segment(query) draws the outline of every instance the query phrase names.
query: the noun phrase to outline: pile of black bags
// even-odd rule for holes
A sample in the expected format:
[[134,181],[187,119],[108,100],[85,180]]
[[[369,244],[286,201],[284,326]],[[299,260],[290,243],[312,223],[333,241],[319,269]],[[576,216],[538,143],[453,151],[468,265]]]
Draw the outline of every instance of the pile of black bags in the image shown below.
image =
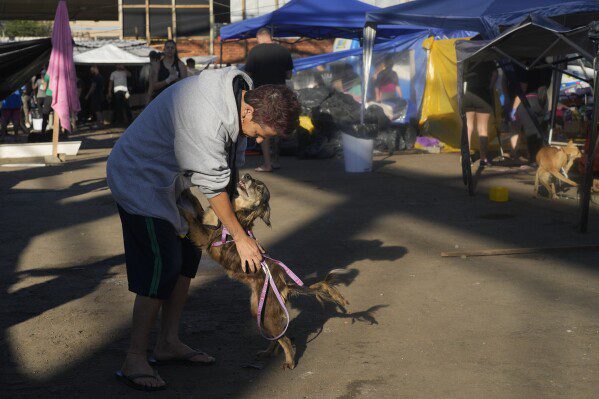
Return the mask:
[[[325,87],[298,90],[298,97],[302,107],[302,115],[310,116],[315,129],[311,134],[299,127],[291,141],[283,145],[283,153],[294,153],[301,158],[328,158],[340,155],[342,151],[341,140],[341,133],[345,133],[359,138],[374,139],[375,150],[391,153],[397,150],[402,150],[408,147],[401,127],[393,125],[380,106],[372,105],[365,111],[365,124],[360,124],[361,105],[351,96]],[[298,147],[295,151],[291,147],[292,143]]]

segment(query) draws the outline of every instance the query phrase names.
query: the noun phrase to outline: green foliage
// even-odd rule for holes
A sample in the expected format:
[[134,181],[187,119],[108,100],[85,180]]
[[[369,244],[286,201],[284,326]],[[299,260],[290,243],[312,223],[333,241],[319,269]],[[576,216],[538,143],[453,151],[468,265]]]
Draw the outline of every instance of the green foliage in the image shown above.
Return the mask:
[[46,37],[51,35],[52,26],[52,22],[46,22],[23,20],[13,20],[9,21],[0,21],[0,31],[2,36],[15,37]]

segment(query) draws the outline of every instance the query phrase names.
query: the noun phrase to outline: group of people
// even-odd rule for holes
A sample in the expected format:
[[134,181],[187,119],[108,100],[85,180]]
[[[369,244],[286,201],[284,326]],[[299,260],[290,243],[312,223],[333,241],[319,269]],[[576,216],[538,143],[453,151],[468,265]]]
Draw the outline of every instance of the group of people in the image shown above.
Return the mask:
[[[503,70],[500,90],[503,94],[502,115],[507,132],[510,136],[511,151],[509,155],[511,159],[520,162],[534,162],[536,154],[542,145],[543,138],[539,134],[538,128],[543,126],[548,113],[547,98],[547,93],[551,78],[551,70],[543,71],[528,71],[518,67],[508,67]],[[497,65],[491,61],[478,64],[476,68],[465,76],[466,88],[462,103],[462,109],[466,116],[468,140],[472,147],[473,132],[478,131],[480,162],[483,166],[491,163],[488,155],[489,133],[489,126],[491,115],[495,113],[495,91],[499,76]],[[528,151],[527,158],[522,157],[518,151],[519,140],[525,137]],[[529,106],[528,111],[521,101],[521,96],[525,98]]]

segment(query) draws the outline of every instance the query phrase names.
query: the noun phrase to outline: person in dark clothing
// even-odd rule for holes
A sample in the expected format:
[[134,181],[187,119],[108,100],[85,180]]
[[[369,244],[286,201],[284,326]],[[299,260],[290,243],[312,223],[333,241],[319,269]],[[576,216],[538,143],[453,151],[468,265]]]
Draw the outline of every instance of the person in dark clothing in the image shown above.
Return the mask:
[[[293,63],[290,52],[284,47],[273,42],[270,30],[263,28],[258,31],[256,36],[258,43],[249,53],[245,66],[245,71],[249,74],[253,81],[256,88],[267,84],[286,85],[286,80],[291,78],[293,67]],[[271,156],[269,140],[264,140],[261,145],[264,161],[263,165],[255,169],[257,172],[270,172],[274,169],[279,169],[278,156],[278,143],[275,138],[272,158]]]
[[162,60],[160,62],[153,64],[150,82],[152,93],[152,99],[156,98],[165,88],[188,76],[185,64],[179,59],[175,41],[169,40],[165,42]]
[[[542,126],[542,123],[547,113],[547,90],[550,84],[552,72],[551,69],[537,69],[526,71],[525,69],[515,66],[515,76],[522,92],[526,97],[537,124],[532,119],[514,90],[513,95],[514,99],[510,116],[511,121],[515,123],[515,128],[516,132],[523,131],[526,138],[529,160],[533,162],[539,149],[542,147],[542,138],[538,133],[536,126]],[[518,134],[512,141],[512,147],[515,154],[518,141]]]
[[90,70],[92,75],[90,88],[85,98],[86,101],[89,101],[91,111],[95,113],[96,119],[96,128],[100,128],[103,124],[102,112],[103,108],[104,94],[104,78],[100,75],[98,67],[95,65],[90,68]]
[[463,98],[462,107],[466,115],[468,138],[470,144],[475,127],[478,133],[479,139],[480,159],[481,165],[485,165],[489,163],[487,156],[488,144],[488,128],[490,117],[493,111],[494,97],[493,91],[497,76],[496,66],[494,62],[487,61],[479,64],[475,69],[471,71],[465,76],[466,86],[466,91]]

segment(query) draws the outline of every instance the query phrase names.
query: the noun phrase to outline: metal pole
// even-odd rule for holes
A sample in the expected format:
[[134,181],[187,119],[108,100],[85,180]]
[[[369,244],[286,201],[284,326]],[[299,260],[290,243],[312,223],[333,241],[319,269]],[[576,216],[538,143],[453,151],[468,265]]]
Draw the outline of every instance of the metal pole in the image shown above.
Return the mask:
[[214,49],[215,27],[214,6],[214,0],[209,0],[210,25],[210,47],[209,49],[210,55],[214,55]]
[[[461,143],[461,154],[462,172],[463,182],[468,188],[468,192],[470,196],[475,196],[474,183],[472,173],[472,169],[470,151],[470,144],[468,138],[466,115],[461,106],[461,100],[465,92],[463,78],[459,78],[460,87],[458,87],[459,93],[459,99],[458,104],[460,105],[459,110],[462,122]],[[461,72],[462,77],[466,75],[468,66],[464,65]]]
[[177,34],[176,12],[176,0],[172,0],[172,4],[171,13],[172,13],[171,18],[172,30],[171,37],[168,38],[176,40]]
[[559,97],[562,74],[559,70],[554,69],[552,77],[552,85],[551,108],[551,114],[549,135],[548,140],[548,144],[551,145],[552,143],[555,126],[557,106],[559,102]]
[[151,41],[150,28],[149,8],[149,0],[145,0],[145,27],[146,41],[148,45],[149,45]]
[[581,189],[581,212],[580,229],[582,233],[586,233],[588,230],[588,225],[590,197],[593,179],[593,168],[597,139],[597,125],[599,122],[599,51],[594,58],[593,64],[595,72],[594,85],[594,95],[593,114],[592,125],[589,140],[589,148],[587,153],[584,180]]

